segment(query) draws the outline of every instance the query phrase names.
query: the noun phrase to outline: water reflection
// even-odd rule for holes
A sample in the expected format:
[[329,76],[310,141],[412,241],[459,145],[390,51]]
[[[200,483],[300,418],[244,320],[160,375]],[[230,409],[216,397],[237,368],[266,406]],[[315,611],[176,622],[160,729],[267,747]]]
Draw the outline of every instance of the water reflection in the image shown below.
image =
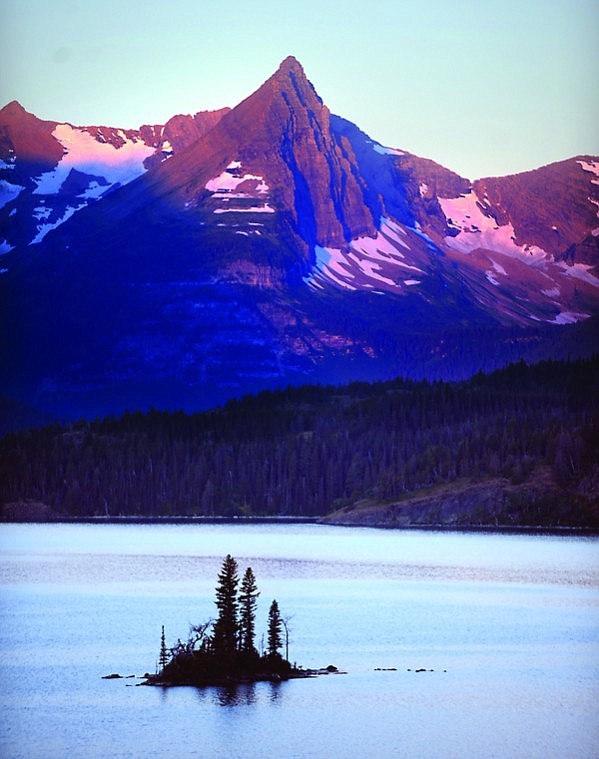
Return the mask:
[[[204,704],[207,700],[218,706],[228,708],[244,706],[243,707],[268,704],[276,704],[281,701],[283,693],[283,682],[265,681],[257,683],[241,683],[217,686],[208,686],[194,689],[198,701]],[[165,687],[164,691],[169,690]]]
[[245,683],[241,684],[233,684],[216,688],[215,702],[224,707],[249,706],[254,705],[257,699],[256,692],[256,683]]
[[269,693],[269,699],[270,703],[276,703],[280,701],[282,696],[283,688],[283,683],[279,682],[270,682],[265,685]]
[[[175,690],[193,690],[196,700],[202,704],[211,703],[221,707],[242,707],[270,704],[275,704],[281,701],[283,693],[283,682],[262,681],[261,682],[233,683],[227,685],[195,687],[191,686],[177,686]],[[155,690],[159,692],[161,703],[166,704],[171,696],[171,686],[155,686]]]

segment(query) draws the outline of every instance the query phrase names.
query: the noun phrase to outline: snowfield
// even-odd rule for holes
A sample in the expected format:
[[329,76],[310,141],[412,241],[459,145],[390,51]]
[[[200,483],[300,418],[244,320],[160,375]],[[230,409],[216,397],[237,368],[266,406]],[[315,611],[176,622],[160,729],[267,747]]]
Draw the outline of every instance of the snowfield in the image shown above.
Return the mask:
[[15,200],[24,188],[25,187],[15,184],[13,184],[5,180],[0,180],[0,208]]
[[331,247],[316,247],[316,261],[311,273],[303,280],[311,286],[322,289],[323,285],[330,284],[351,290],[364,288],[382,292],[381,285],[383,290],[401,291],[403,285],[412,286],[420,284],[421,280],[412,278],[403,280],[407,272],[425,273],[420,268],[405,261],[405,251],[411,251],[410,246],[406,240],[407,233],[400,225],[388,218],[382,217],[380,221],[380,227],[375,237],[359,237],[349,242],[349,251]]
[[517,245],[515,241],[515,232],[511,223],[499,226],[493,217],[483,212],[484,200],[481,201],[473,191],[455,198],[437,198],[450,227],[460,230],[456,237],[448,236],[444,239],[446,246],[463,253],[471,253],[478,249],[497,251],[506,255],[517,258],[528,264],[537,264],[551,259],[550,255],[535,245],[525,246]]
[[67,124],[58,124],[52,134],[64,148],[65,154],[55,169],[38,177],[34,194],[49,195],[58,193],[72,169],[88,175],[104,178],[110,186],[126,184],[145,172],[144,161],[155,152],[154,148],[146,145],[142,141],[126,140],[124,145],[118,148],[106,142],[99,142],[87,131],[74,128]]

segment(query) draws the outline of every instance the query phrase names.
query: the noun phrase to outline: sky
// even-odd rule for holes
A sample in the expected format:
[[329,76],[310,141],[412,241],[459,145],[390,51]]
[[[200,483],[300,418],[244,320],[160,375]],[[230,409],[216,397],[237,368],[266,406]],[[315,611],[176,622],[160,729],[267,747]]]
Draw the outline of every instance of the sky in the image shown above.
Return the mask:
[[432,159],[470,179],[519,172],[579,154],[599,154],[599,0],[506,0],[492,3],[484,0],[300,0],[277,3],[272,0],[126,0],[0,0],[0,106],[14,99],[38,117],[73,124],[136,128],[145,123],[163,123],[172,115],[235,105],[260,86],[287,55],[294,55],[331,111],[352,121],[376,141]]

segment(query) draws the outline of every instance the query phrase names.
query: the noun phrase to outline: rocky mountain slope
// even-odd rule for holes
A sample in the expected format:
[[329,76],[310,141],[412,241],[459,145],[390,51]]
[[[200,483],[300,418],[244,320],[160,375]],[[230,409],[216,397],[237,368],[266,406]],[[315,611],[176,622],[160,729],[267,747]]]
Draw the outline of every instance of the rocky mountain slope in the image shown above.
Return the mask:
[[584,155],[517,176],[470,181],[426,159],[378,144],[350,122],[331,114],[296,60],[289,57],[258,90],[233,109],[173,118],[163,127],[143,127],[137,132],[42,122],[12,102],[0,112],[1,199],[0,309],[7,329],[0,338],[0,391],[45,411],[86,415],[149,405],[204,407],[236,394],[288,382],[385,377],[394,375],[460,377],[516,359],[587,354],[596,348],[599,301],[599,158]]
[[14,100],[0,110],[0,251],[7,252],[17,245],[41,242],[47,233],[66,221],[72,215],[116,188],[124,185],[200,138],[213,127],[227,110],[173,116],[165,125],[145,125],[136,130],[97,126],[76,127],[71,124],[40,120]]

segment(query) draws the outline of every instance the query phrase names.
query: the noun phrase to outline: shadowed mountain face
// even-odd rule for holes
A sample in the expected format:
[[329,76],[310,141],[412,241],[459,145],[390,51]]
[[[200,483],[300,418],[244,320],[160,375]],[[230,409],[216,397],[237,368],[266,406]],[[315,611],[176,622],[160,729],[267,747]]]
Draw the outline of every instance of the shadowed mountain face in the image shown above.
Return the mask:
[[43,410],[81,416],[147,406],[203,408],[234,395],[284,383],[386,377],[398,375],[457,378],[516,359],[588,354],[595,346],[599,291],[599,159],[585,155],[512,177],[469,181],[429,160],[376,143],[350,122],[330,114],[296,60],[288,57],[270,79],[234,109],[172,117],[166,125],[127,130],[104,127],[79,127],[40,120],[13,102],[0,111],[0,308],[2,312],[0,391]]

